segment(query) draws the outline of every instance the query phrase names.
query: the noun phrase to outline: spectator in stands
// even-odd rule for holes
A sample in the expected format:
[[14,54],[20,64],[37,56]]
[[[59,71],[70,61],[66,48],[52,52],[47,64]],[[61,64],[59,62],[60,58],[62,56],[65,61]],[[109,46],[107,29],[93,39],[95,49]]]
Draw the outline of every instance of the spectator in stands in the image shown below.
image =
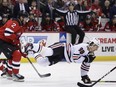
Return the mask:
[[42,19],[44,19],[47,12],[48,13],[50,14],[50,18],[54,20],[55,20],[55,13],[54,13],[52,8],[53,6],[53,1],[52,0],[48,0],[47,4],[44,6],[42,14]]
[[63,0],[64,2],[64,6],[62,10],[67,10],[68,8],[68,4],[71,3],[75,4],[74,1],[75,0]]
[[92,2],[90,0],[88,1],[89,0],[84,0],[83,3],[84,6],[86,10],[89,10],[91,7]]
[[102,17],[107,18],[111,17],[110,16],[109,13],[110,15],[109,11],[110,13],[110,2],[111,1],[107,0],[104,2],[104,7],[103,5],[102,10],[103,14]]
[[[82,4],[82,0],[77,0],[78,4],[76,6],[75,4],[74,10],[85,11],[86,9],[84,5]],[[85,19],[86,15],[85,14],[81,14],[80,16],[79,14],[79,22],[81,22]]]
[[38,23],[35,18],[33,12],[30,12],[29,16],[29,20],[25,26],[28,31],[37,31],[38,29]]
[[2,20],[0,22],[0,27],[2,27],[8,20],[9,19],[7,14],[3,14],[2,16]]
[[99,25],[99,17],[98,17],[96,12],[93,12],[92,15],[92,21],[94,28],[93,30],[95,31],[99,31],[100,30],[102,26],[101,21]]
[[16,4],[17,0],[11,0],[11,4],[14,6]]
[[114,15],[111,21],[107,22],[105,26],[104,27],[104,31],[115,31],[116,33],[116,15]]
[[94,27],[92,21],[92,19],[91,15],[87,15],[84,21],[79,24],[79,26],[80,26],[82,30],[87,31],[93,31]]
[[77,10],[81,10],[79,11],[86,10],[83,4],[83,0],[77,0],[78,4],[76,5],[75,5],[74,9]]
[[45,31],[60,31],[60,27],[59,24],[52,19],[51,18],[49,13],[46,13],[45,18],[46,19],[42,20],[41,25],[42,30]]
[[0,16],[4,15],[2,14],[7,14],[9,19],[12,17],[12,10],[13,9],[9,8],[9,5],[8,0],[2,0],[2,5],[0,7]]
[[102,16],[102,12],[101,8],[99,4],[101,4],[99,2],[101,1],[98,0],[94,0],[94,4],[93,2],[91,9],[95,12],[96,12],[97,16]]
[[111,7],[110,12],[110,20],[112,20],[112,18],[115,14],[116,16],[116,0],[115,0],[114,5]]
[[54,7],[58,9],[63,9],[64,5],[65,4],[63,0],[58,0],[54,3]]
[[27,2],[26,4],[24,0],[18,0],[14,7],[13,12],[13,17],[16,18],[17,18],[17,16],[20,10],[21,11],[28,12],[29,14],[30,9],[29,11],[29,6]]
[[65,31],[65,23],[63,15],[62,17],[61,15],[59,20],[57,20],[57,24],[58,23],[60,27],[60,31]]
[[31,2],[31,6],[29,8],[30,10],[34,15],[36,17],[42,16],[42,14],[40,10],[38,8],[36,0],[34,0]]

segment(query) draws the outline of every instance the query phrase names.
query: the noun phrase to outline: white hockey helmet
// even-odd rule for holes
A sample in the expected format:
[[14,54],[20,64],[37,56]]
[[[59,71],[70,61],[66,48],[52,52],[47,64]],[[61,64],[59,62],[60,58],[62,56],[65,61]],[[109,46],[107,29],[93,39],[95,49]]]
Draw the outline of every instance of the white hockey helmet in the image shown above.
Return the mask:
[[89,45],[96,44],[94,45],[100,46],[100,42],[97,38],[93,38],[89,41]]

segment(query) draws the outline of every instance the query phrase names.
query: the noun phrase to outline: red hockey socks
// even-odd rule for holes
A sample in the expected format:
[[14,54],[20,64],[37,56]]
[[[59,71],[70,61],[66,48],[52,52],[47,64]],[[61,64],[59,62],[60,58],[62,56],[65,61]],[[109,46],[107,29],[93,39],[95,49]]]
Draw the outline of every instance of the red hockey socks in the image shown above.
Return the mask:
[[19,73],[20,63],[21,59],[21,55],[20,51],[17,50],[13,53],[12,58],[13,56],[12,61],[12,70],[13,74],[18,74]]

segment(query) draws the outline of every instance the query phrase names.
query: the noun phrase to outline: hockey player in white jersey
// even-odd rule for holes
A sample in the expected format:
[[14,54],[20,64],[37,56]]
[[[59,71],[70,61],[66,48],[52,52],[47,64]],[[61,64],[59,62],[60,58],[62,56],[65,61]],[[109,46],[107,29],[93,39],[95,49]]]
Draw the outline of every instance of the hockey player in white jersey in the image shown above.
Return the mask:
[[36,45],[32,44],[26,48],[26,51],[33,51],[34,53],[34,57],[38,63],[39,64],[43,66],[50,66],[57,63],[63,59],[64,57],[68,63],[72,63],[70,62],[76,63],[80,62],[82,63],[81,66],[81,77],[83,82],[86,83],[91,83],[91,81],[88,75],[89,70],[90,66],[90,63],[97,57],[94,55],[94,51],[97,51],[100,44],[99,40],[95,38],[91,40],[87,43],[82,43],[75,45],[63,43],[58,42],[53,44],[54,45],[51,45],[47,47],[45,47],[40,44],[41,45]]

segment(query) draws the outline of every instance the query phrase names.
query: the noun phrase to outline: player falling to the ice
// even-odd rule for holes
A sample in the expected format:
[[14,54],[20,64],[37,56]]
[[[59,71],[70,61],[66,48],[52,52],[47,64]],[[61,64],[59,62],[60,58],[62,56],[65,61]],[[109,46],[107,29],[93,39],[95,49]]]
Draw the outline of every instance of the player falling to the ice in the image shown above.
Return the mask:
[[34,53],[34,57],[38,63],[39,64],[43,66],[50,66],[57,63],[63,59],[64,57],[68,63],[72,63],[71,62],[75,63],[82,62],[81,67],[81,73],[82,81],[85,83],[91,83],[91,81],[87,73],[88,73],[90,67],[90,63],[97,57],[94,55],[94,51],[98,50],[98,48],[100,44],[99,40],[95,38],[91,40],[87,43],[82,43],[75,45],[63,43],[58,42],[53,44],[54,45],[47,46],[49,47],[43,47],[45,46],[42,47],[41,43],[39,44],[30,44],[26,49],[26,51],[33,51]]

